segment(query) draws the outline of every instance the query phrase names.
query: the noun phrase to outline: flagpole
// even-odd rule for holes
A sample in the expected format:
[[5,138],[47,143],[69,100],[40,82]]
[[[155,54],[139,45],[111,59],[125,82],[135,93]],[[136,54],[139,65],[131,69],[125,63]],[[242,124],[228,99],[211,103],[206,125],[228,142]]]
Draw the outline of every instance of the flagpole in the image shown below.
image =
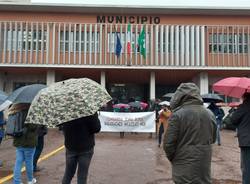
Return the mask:
[[[117,41],[117,29],[114,23],[113,27],[115,31],[115,42],[116,40],[115,45]],[[115,58],[115,65],[119,64],[118,63],[118,60],[119,56],[118,56],[116,57]],[[115,50],[115,52],[116,52],[116,51]]]
[[118,35],[116,26],[114,25],[115,34],[116,40],[116,44],[115,55],[118,57],[116,59],[117,63],[115,63],[121,65],[120,59],[121,49],[122,47],[120,39]]

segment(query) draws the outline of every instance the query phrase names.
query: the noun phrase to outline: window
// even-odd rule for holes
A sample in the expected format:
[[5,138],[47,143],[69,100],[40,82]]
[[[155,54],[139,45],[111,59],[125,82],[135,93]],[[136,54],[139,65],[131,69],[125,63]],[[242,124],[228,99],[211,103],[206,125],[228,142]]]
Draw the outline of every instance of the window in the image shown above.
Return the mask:
[[79,31],[73,32],[75,31],[68,32],[70,31],[61,31],[60,34],[60,50],[63,51],[68,51],[72,52],[74,51],[78,52],[80,48],[79,48],[81,43],[81,51],[84,51],[85,49],[85,41],[86,43],[86,51],[89,52],[90,52],[91,49],[91,52],[100,52],[100,35],[97,31],[97,33],[93,32],[92,33],[88,32],[86,34],[86,41],[85,38],[85,33],[83,32],[80,33]]
[[212,53],[248,53],[248,39],[249,35],[241,33],[237,34],[235,34],[229,33],[231,34],[223,33],[215,33],[209,35],[209,52]]
[[[18,31],[12,30],[14,31],[8,30],[7,35],[7,49],[8,51],[12,50],[16,50],[15,49],[19,51],[22,49],[23,50],[33,50],[33,51],[37,49],[40,50],[42,50],[42,43],[43,45],[43,49],[46,48],[47,34],[46,30],[45,32],[44,30],[43,34],[41,30],[37,31],[35,30],[31,32],[32,31]],[[38,43],[38,47],[37,45]]]

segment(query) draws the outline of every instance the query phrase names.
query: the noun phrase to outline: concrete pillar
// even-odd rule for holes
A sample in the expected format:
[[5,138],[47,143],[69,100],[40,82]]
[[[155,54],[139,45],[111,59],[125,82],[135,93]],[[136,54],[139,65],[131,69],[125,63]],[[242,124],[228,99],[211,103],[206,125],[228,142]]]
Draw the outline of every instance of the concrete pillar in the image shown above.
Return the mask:
[[106,87],[106,75],[105,71],[101,71],[101,87],[102,85],[105,89]]
[[200,89],[200,94],[204,94],[209,93],[209,85],[208,74],[207,72],[203,72],[199,74],[199,82],[198,80]]
[[155,100],[155,72],[151,72],[150,75],[150,100]]
[[3,72],[0,72],[0,90],[2,90],[3,92],[4,89],[5,77]]
[[49,70],[47,72],[46,83],[49,87],[49,85],[55,83],[56,82],[55,77],[55,71],[53,70]]

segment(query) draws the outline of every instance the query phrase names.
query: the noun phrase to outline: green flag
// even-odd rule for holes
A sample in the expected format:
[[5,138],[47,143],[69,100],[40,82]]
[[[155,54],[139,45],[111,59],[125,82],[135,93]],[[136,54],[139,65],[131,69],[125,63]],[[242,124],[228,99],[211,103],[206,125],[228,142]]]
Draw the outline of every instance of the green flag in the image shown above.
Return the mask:
[[143,56],[143,58],[146,59],[146,51],[145,44],[146,46],[145,39],[146,38],[145,31],[145,26],[143,26],[143,28],[139,36],[138,41],[139,48],[141,56],[142,54]]

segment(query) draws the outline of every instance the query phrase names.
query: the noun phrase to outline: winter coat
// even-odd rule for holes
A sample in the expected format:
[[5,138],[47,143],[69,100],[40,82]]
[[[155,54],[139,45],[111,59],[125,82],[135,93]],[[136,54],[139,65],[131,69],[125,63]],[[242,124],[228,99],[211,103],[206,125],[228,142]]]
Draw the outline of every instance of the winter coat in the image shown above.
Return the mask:
[[176,91],[170,102],[170,107],[172,111],[172,115],[169,119],[169,125],[164,138],[164,150],[168,158],[172,165],[172,175],[173,179],[176,184],[211,184],[211,168],[212,146],[216,139],[216,121],[214,116],[211,111],[210,111],[203,106],[203,101],[200,95],[198,87],[192,83],[182,83]]
[[225,114],[223,110],[224,109],[222,109],[217,106],[215,105],[217,104],[212,103],[208,106],[208,110],[209,108],[214,114],[216,118],[217,124],[220,125]]
[[[0,139],[4,137],[4,127],[3,127],[5,123],[4,118],[3,111],[1,111],[0,114]],[[0,140],[0,142],[1,142],[1,141]]]
[[96,112],[94,115],[80,118],[63,124],[62,127],[64,134],[65,141],[64,142],[65,146],[68,150],[73,151],[80,152],[87,151],[93,148],[95,144],[95,139],[94,134],[100,131],[101,127],[100,122],[98,118],[98,114]]
[[[38,138],[37,131],[38,125],[32,124],[24,124],[25,130],[23,135],[19,137],[14,137],[13,145],[16,147],[32,148],[36,147],[37,143],[37,136]],[[9,110],[9,115],[14,114],[14,113],[22,111],[25,115],[27,115],[30,104],[14,104]]]
[[232,124],[236,126],[238,130],[237,132],[238,136],[238,140],[240,148],[241,147],[250,147],[250,109],[250,100],[246,100],[232,113],[231,120]]

